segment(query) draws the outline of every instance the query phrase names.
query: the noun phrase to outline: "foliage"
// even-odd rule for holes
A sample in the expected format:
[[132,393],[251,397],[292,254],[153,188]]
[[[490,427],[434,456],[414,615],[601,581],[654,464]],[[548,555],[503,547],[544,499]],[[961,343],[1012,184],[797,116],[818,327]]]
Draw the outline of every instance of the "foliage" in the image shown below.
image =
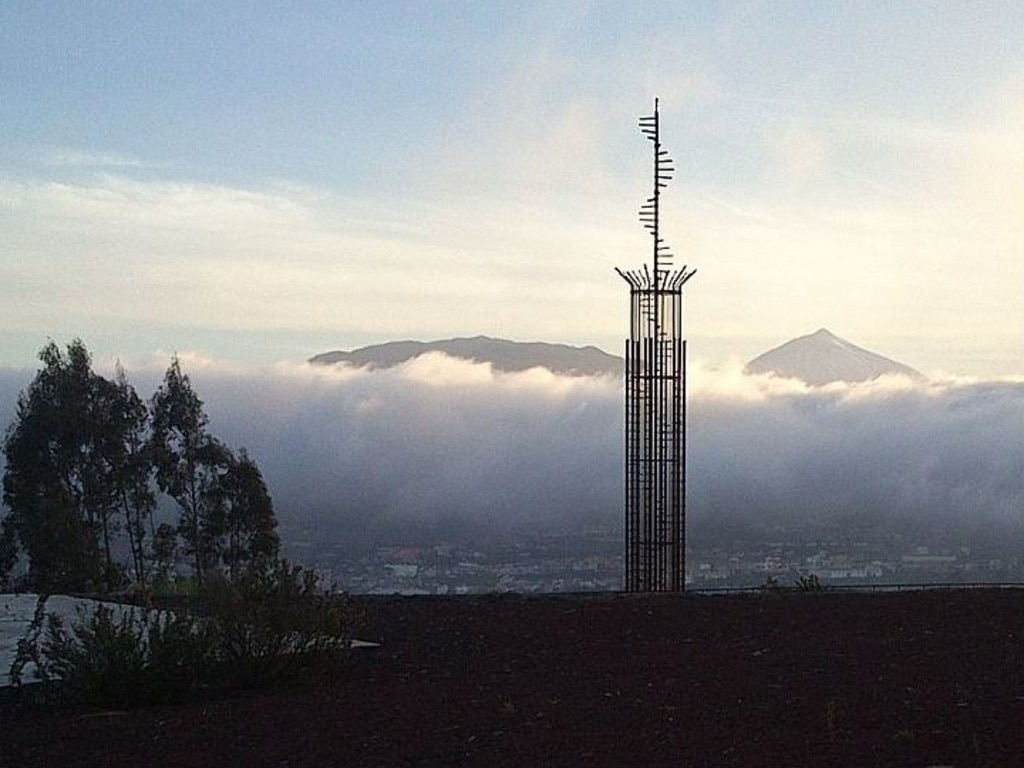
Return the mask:
[[28,389],[19,396],[16,419],[5,435],[4,500],[11,512],[6,521],[25,548],[30,559],[30,581],[41,590],[81,589],[84,585],[99,587],[111,564],[109,548],[100,544],[109,541],[109,501],[112,491],[103,460],[103,447],[110,438],[107,411],[109,393],[91,371],[89,354],[79,339],[68,345],[66,357],[52,341],[39,354],[44,365]]
[[170,581],[176,565],[177,537],[177,529],[168,523],[161,523],[154,532],[152,544],[154,573],[154,586],[166,584]]
[[244,564],[265,561],[275,557],[279,548],[279,539],[275,529],[277,524],[271,498],[259,469],[243,449],[237,459],[232,459],[222,482],[209,499],[216,528],[220,535],[217,548],[221,554],[222,561],[231,575],[235,575]]
[[17,560],[18,551],[15,527],[6,520],[0,520],[0,592],[8,589],[12,571]]
[[7,523],[26,547],[32,560],[33,576],[38,583],[60,585],[66,581],[93,578],[99,569],[84,572],[95,560],[87,550],[96,548],[95,531],[88,527],[86,493],[91,490],[89,481],[92,467],[87,464],[92,440],[79,419],[68,419],[69,414],[85,412],[91,386],[88,355],[78,342],[69,346],[67,360],[52,342],[40,352],[44,366],[28,391],[19,397],[16,423],[7,431],[4,447],[7,463],[4,480],[4,499],[12,511]]
[[765,594],[777,594],[794,590],[800,592],[820,592],[824,591],[825,587],[823,583],[816,574],[796,574],[792,576],[792,587],[784,587],[775,576],[769,576],[760,588]]
[[193,571],[200,580],[209,559],[204,527],[203,492],[218,476],[216,464],[218,446],[206,431],[207,417],[187,375],[182,374],[179,361],[175,356],[151,402],[152,433],[149,447],[159,488],[173,498],[180,508],[179,534],[185,542],[193,559]]
[[63,704],[83,704],[106,707],[126,707],[149,703],[177,701],[194,696],[209,673],[213,658],[213,637],[207,625],[190,614],[176,614],[126,606],[119,611],[101,602],[91,611],[80,608],[76,619],[68,627],[59,615],[48,614],[42,622],[38,611],[29,639],[20,644],[11,672],[12,683],[21,686],[24,667],[30,661],[35,664],[37,679],[44,684],[45,699]]
[[153,516],[156,500],[151,481],[153,470],[148,451],[149,429],[149,413],[146,405],[128,383],[123,369],[118,365],[116,379],[113,417],[118,425],[119,441],[110,447],[109,459],[114,476],[118,507],[124,521],[124,528],[128,539],[132,570],[138,583],[147,584],[150,562],[147,550],[147,535],[153,536]]
[[760,588],[763,591],[770,593],[774,593],[779,591],[781,587],[777,578],[773,576],[768,576]]
[[81,612],[68,628],[57,616],[47,615],[43,631],[42,599],[29,638],[21,644],[10,675],[19,686],[26,663],[34,662],[52,702],[119,708],[193,698],[206,690],[285,683],[296,679],[304,670],[332,668],[344,661],[350,648],[355,612],[346,596],[332,594],[320,587],[312,573],[279,560],[259,567],[249,567],[234,580],[210,578],[198,598],[202,613],[187,608],[172,613],[125,607],[119,616],[109,607],[100,603],[93,612]]
[[63,689],[74,692],[102,704],[118,703],[129,698],[136,681],[141,679],[145,663],[145,650],[142,641],[142,630],[135,621],[134,612],[128,611],[115,620],[112,608],[100,604],[88,619],[80,609],[78,619],[74,624],[74,640],[59,615],[49,615],[37,669],[40,678],[47,681],[61,679]]
[[[258,543],[255,554],[271,556],[277,553],[277,536],[268,536],[263,527],[276,525],[266,488],[253,462],[244,453],[240,459],[206,431],[207,418],[201,401],[175,357],[151,403],[152,427],[150,449],[158,487],[174,499],[180,510],[178,533],[193,564],[193,571],[199,583],[224,560],[230,569],[250,559],[251,551],[239,542],[244,537]],[[250,520],[256,527],[245,531],[244,524]]]
[[820,592],[824,590],[824,585],[816,574],[799,574],[795,580],[794,585],[797,590],[803,592]]
[[[279,548],[272,502],[259,470],[243,449],[238,456],[209,433],[202,403],[175,357],[149,406],[136,394],[119,365],[113,382],[94,373],[86,345],[75,339],[63,353],[54,342],[48,343],[38,355],[43,365],[19,400],[15,420],[7,429],[2,447],[6,458],[2,496],[10,512],[0,523],[0,583],[6,581],[21,548],[28,557],[27,587],[40,592],[107,592],[122,587],[130,577],[142,590],[176,576],[179,551],[190,559],[194,578],[201,584],[208,572],[226,569],[234,574],[250,562],[275,558]],[[175,524],[153,521],[158,502],[153,483],[177,503],[179,514]]]
[[205,592],[216,626],[222,671],[233,684],[250,685],[284,681],[292,678],[307,666],[334,662],[342,658],[351,643],[353,611],[347,597],[331,594],[320,588],[314,573],[279,559],[265,568],[250,567],[234,580],[221,579],[208,585]]

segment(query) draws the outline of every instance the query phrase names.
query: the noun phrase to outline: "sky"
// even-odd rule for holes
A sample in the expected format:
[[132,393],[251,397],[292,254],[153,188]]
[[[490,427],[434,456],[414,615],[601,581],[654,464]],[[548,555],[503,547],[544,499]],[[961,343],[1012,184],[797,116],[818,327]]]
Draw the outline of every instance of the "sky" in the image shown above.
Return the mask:
[[254,369],[381,341],[478,335],[598,346],[619,354],[628,325],[628,290],[613,268],[640,266],[651,248],[635,212],[650,190],[650,146],[635,125],[660,97],[663,143],[676,161],[677,177],[663,194],[663,233],[680,261],[698,270],[687,286],[686,332],[695,364],[729,365],[819,327],[930,374],[994,378],[1024,374],[1024,6],[1018,2],[307,2],[47,2],[5,0],[0,15],[0,366],[31,368],[45,341],[82,337],[97,359],[143,366],[176,352]]

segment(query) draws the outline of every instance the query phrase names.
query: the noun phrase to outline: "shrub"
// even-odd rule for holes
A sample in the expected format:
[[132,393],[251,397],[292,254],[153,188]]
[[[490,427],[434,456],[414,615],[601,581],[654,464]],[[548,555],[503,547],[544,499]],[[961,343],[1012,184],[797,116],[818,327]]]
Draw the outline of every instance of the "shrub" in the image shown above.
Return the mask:
[[213,659],[213,638],[206,625],[190,615],[180,615],[137,608],[116,609],[101,602],[92,611],[80,607],[70,626],[58,615],[46,615],[40,630],[21,643],[11,672],[12,682],[20,686],[24,667],[30,661],[36,665],[36,677],[43,684],[42,699],[59,703],[122,708],[148,703],[176,701],[192,697],[209,675]]
[[344,658],[351,644],[354,610],[347,596],[331,594],[319,587],[315,574],[283,561],[275,561],[270,566],[250,568],[231,581],[214,579],[207,587],[205,595],[215,629],[220,667],[225,683],[244,686],[286,682],[311,666],[333,666]]
[[134,620],[134,612],[126,611],[116,620],[110,607],[100,603],[89,618],[84,618],[84,609],[78,608],[78,620],[73,623],[73,637],[60,616],[50,614],[38,670],[43,679],[59,679],[64,687],[89,699],[104,703],[118,703],[129,698],[131,688],[140,681],[146,664],[145,646],[141,641],[142,633]]
[[795,580],[794,585],[798,591],[805,592],[820,592],[824,590],[824,585],[816,574],[800,574]]
[[49,701],[118,708],[193,698],[208,689],[288,683],[310,668],[337,667],[345,659],[351,643],[354,612],[347,597],[331,594],[319,586],[314,574],[279,560],[269,564],[250,568],[234,580],[210,580],[198,600],[202,615],[187,608],[176,613],[125,607],[118,616],[114,609],[100,603],[93,612],[81,610],[69,627],[56,615],[44,616],[41,599],[29,636],[20,645],[10,676],[19,685],[25,664],[33,661]]

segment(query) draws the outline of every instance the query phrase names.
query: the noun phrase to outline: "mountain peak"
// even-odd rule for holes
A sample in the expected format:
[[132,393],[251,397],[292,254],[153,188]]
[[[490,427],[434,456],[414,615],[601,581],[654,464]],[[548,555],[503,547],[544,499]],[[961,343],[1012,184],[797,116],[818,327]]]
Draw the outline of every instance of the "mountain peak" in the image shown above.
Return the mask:
[[813,386],[820,386],[834,381],[857,382],[872,380],[884,375],[902,375],[917,380],[924,380],[924,376],[913,368],[857,346],[837,336],[825,328],[820,328],[814,333],[799,337],[774,348],[752,360],[746,366],[747,372],[757,374],[769,373],[788,378],[795,378]]

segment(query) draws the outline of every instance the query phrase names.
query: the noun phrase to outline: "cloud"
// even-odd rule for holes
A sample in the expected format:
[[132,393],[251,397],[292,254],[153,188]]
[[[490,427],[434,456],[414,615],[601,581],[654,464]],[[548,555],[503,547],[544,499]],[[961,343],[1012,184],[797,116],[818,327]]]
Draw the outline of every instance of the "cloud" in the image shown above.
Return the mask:
[[741,520],[758,524],[791,521],[840,520],[855,530],[913,521],[923,537],[950,527],[965,530],[995,522],[1019,526],[1019,511],[1024,495],[1019,479],[1024,469],[1020,435],[1024,422],[1024,382],[1017,380],[966,383],[953,381],[918,385],[900,377],[863,384],[800,389],[764,377],[747,377],[746,386],[763,396],[695,397],[691,409],[691,497],[695,518]]
[[251,398],[219,396],[252,381],[250,377],[217,379],[205,384],[212,421],[224,425],[225,438],[246,446],[267,468],[268,481],[279,498],[305,499],[297,510],[336,520],[343,531],[347,521],[434,522],[453,518],[486,523],[499,529],[531,522],[558,524],[607,512],[608,500],[619,497],[619,401],[617,384],[602,379],[571,379],[537,371],[514,374],[495,373],[488,367],[431,355],[393,369],[370,372],[283,367],[263,378],[253,395],[260,403],[260,420],[249,419]]
[[[124,335],[124,325],[178,327],[185,338],[194,329],[229,331],[324,330],[379,339],[397,336],[436,337],[473,333],[559,341],[568,336],[586,344],[611,337],[617,315],[609,310],[597,313],[608,320],[594,326],[595,305],[612,306],[618,285],[611,268],[611,251],[621,239],[596,211],[578,220],[534,203],[508,203],[466,197],[388,206],[372,200],[358,201],[279,182],[257,190],[216,185],[152,181],[106,176],[79,182],[0,182],[0,210],[6,210],[7,256],[0,254],[0,293],[10,326],[55,335]],[[609,252],[608,268],[593,267],[593,253]],[[551,313],[556,297],[562,312],[556,333]]]
[[114,152],[104,152],[88,151],[70,148],[51,149],[42,160],[44,164],[50,166],[85,168],[134,168],[153,167],[153,163],[148,163],[130,156]]
[[[234,447],[246,447],[262,468],[284,523],[313,525],[324,539],[360,546],[389,537],[396,540],[440,527],[469,524],[474,532],[514,530],[521,526],[621,525],[623,458],[621,382],[613,379],[560,377],[541,370],[506,375],[488,367],[433,354],[395,368],[374,371],[294,365],[245,370],[209,364],[187,369],[208,410],[211,431]],[[985,527],[1019,530],[1024,471],[1024,379],[915,383],[899,378],[817,388],[768,376],[746,376],[737,362],[718,369],[692,365],[689,385],[688,515],[697,534],[720,522],[747,530],[784,522],[798,535],[826,521],[848,531],[912,529],[923,539],[950,531],[966,536]],[[31,372],[0,370],[0,417],[13,418],[16,393],[31,380]],[[148,398],[161,378],[159,368],[128,369],[139,392]]]

